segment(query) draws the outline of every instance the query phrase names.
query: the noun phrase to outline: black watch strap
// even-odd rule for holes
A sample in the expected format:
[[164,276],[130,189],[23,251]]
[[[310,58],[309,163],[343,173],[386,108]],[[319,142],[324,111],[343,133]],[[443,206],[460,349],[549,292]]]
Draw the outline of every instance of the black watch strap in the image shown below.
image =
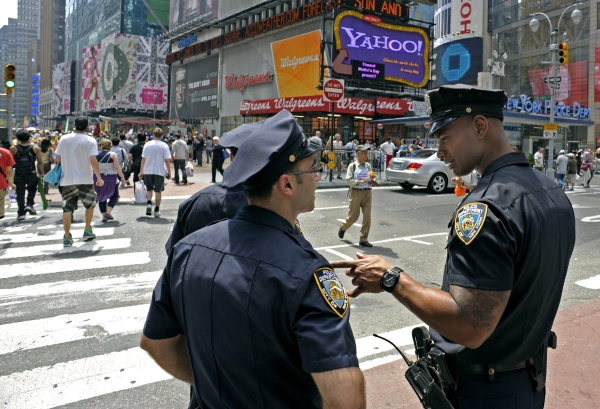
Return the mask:
[[383,290],[390,293],[394,290],[399,280],[400,274],[403,270],[398,267],[393,267],[385,272],[381,279],[380,284]]

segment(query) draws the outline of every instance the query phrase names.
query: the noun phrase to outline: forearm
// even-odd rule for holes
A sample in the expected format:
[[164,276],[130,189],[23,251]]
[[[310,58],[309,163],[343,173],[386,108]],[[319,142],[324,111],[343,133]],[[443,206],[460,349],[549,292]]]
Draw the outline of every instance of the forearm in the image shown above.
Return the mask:
[[425,287],[403,272],[400,276],[400,280],[393,293],[394,297],[425,323],[447,338],[454,342],[470,348],[477,348],[491,333],[488,327],[476,326],[467,322],[461,314],[459,306],[450,293],[437,289]]
[[170,160],[166,159],[168,160],[165,160],[165,164],[167,172],[167,175],[170,175]]
[[366,408],[366,403],[365,382],[363,372],[357,367],[350,367],[331,371],[311,374],[320,392],[323,404],[323,409],[362,409]]
[[142,349],[146,350],[161,368],[174,377],[193,386],[193,377],[186,337],[182,335],[166,340],[151,340],[142,334],[140,345]]
[[95,174],[97,179],[100,180],[102,179],[100,171],[99,164],[95,158],[91,161],[91,165],[94,173]]
[[12,167],[8,166],[6,169],[6,175],[7,181],[9,185],[14,185],[14,175]]

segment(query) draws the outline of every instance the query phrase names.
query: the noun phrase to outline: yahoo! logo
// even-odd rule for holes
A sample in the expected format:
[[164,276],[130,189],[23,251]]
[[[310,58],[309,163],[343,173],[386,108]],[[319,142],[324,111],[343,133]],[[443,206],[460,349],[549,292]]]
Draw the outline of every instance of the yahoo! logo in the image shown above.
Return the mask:
[[356,48],[366,48],[372,50],[378,48],[394,51],[401,51],[403,50],[408,53],[422,52],[423,42],[419,41],[406,40],[402,42],[402,41],[395,39],[389,40],[389,36],[369,36],[365,33],[359,32],[349,27],[339,27],[345,31],[351,41],[347,45],[347,47]]

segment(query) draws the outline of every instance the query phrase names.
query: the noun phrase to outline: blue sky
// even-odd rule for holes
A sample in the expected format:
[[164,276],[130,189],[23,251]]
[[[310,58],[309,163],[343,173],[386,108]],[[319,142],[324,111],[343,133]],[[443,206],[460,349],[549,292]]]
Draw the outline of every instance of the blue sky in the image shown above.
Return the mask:
[[9,0],[7,1],[3,1],[2,7],[0,7],[0,27],[8,23],[8,18],[17,18],[18,0]]

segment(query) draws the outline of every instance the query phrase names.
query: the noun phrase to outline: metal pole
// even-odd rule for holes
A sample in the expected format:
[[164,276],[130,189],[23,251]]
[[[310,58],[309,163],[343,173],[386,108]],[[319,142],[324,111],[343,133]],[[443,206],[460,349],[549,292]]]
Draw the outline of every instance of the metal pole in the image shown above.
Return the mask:
[[[332,107],[331,128],[331,132],[330,139],[331,143],[330,145],[331,151],[335,153],[334,149],[333,148],[333,138],[335,126],[334,122],[335,120],[335,114],[334,116],[335,108],[335,102],[330,102]],[[330,168],[329,181],[332,182],[333,178],[333,170],[334,169]],[[336,154],[336,159],[335,157],[334,162],[335,164],[335,159],[341,160],[341,158],[337,158],[337,152]]]
[[13,137],[12,130],[13,126],[12,117],[13,110],[12,105],[12,92],[7,92],[7,131],[9,140],[12,144]]
[[[550,41],[551,43],[549,47],[551,52],[552,78],[554,79],[551,86],[551,95],[550,106],[551,110],[549,123],[553,124],[555,121],[555,99],[556,91],[555,86],[559,83],[554,82],[557,75],[557,58],[558,46],[557,41],[558,33],[556,29],[553,29],[550,34]],[[553,151],[554,153],[554,138],[549,138],[549,143],[548,148],[546,176],[554,180]]]

